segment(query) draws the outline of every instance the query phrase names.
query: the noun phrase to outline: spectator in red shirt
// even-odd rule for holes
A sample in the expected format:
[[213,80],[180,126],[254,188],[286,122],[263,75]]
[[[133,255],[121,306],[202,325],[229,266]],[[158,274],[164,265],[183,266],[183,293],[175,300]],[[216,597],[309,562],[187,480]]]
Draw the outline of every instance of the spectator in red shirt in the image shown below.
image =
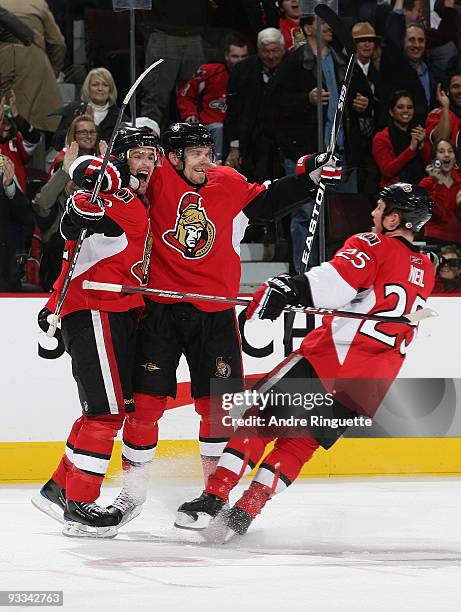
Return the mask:
[[14,165],[16,179],[21,190],[26,194],[26,171],[25,167],[30,160],[33,152],[40,141],[40,132],[32,127],[19,113],[17,109],[14,91],[10,89],[8,100],[4,95],[0,102],[0,153],[8,156],[12,161]]
[[227,108],[226,101],[227,86],[230,72],[239,62],[248,57],[249,53],[248,42],[241,34],[232,32],[225,37],[223,44],[225,63],[218,63],[204,64],[200,66],[192,78],[177,92],[177,105],[181,121],[188,123],[200,123],[206,126],[212,135],[214,140],[216,157],[217,161],[221,161],[223,152],[223,123]]
[[437,99],[441,106],[429,112],[426,121],[426,135],[431,143],[441,139],[449,140],[454,144],[456,158],[461,160],[461,140],[460,136],[461,120],[461,70],[458,69],[449,76],[448,89],[446,93],[440,84],[437,86]]
[[287,51],[294,49],[296,49],[307,42],[300,24],[301,11],[300,0],[281,0],[281,10],[282,16],[280,19],[278,28],[282,33]]
[[426,169],[429,176],[425,178],[419,183],[428,193],[432,197],[434,205],[431,220],[425,225],[425,236],[431,244],[454,244],[461,245],[461,174],[455,164],[455,155],[453,145],[448,141],[442,139],[436,142],[433,149],[433,161]]
[[425,138],[425,131],[422,125],[413,125],[414,111],[414,104],[412,96],[406,91],[400,90],[395,92],[390,101],[389,108],[389,126],[376,134],[373,140],[372,151],[375,160],[381,173],[380,185],[384,186],[398,182],[418,183],[424,176],[424,165],[421,153]]

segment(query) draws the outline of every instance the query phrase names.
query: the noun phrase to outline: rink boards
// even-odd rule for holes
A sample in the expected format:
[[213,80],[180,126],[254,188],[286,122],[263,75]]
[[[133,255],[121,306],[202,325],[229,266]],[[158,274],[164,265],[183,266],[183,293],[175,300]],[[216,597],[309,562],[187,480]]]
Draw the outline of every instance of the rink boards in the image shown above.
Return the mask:
[[[399,415],[390,407],[383,432],[392,437],[354,438],[341,439],[329,452],[320,450],[304,470],[304,476],[336,476],[402,474],[461,474],[461,416],[457,399],[461,392],[461,386],[457,379],[461,361],[461,297],[432,297],[427,305],[439,312],[440,317],[422,322],[417,340],[410,351],[400,375],[401,379],[413,379],[403,395],[407,404],[415,397],[415,409],[433,395],[433,405],[416,415],[403,427],[405,438],[397,437],[402,429]],[[46,301],[45,297],[1,296],[0,301],[0,315],[2,323],[2,341],[0,347],[2,406],[2,426],[0,430],[0,481],[39,481],[48,477],[63,449],[63,443],[72,423],[81,412],[67,354],[55,359],[45,359],[38,356],[39,332],[35,317]],[[198,420],[188,398],[188,368],[182,360],[177,377],[180,384],[178,400],[160,423],[159,457],[172,459],[165,463],[165,478],[198,476],[199,472],[197,445]],[[283,358],[283,322],[257,322],[244,325],[244,367],[247,375],[255,375],[267,372]],[[115,473],[120,470],[119,441],[109,471]],[[294,326],[300,330],[306,325],[304,316],[298,315]],[[409,394],[408,388],[416,390]]]

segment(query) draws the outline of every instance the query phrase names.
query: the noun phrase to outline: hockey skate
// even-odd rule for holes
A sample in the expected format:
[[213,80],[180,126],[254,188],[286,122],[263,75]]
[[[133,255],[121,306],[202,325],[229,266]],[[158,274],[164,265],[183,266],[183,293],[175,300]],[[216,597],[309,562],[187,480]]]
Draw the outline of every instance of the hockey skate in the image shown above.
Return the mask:
[[34,506],[41,511],[62,524],[64,521],[63,512],[65,508],[66,500],[66,495],[65,490],[60,487],[52,478],[48,482],[43,485],[39,493],[34,496],[31,501]]
[[189,502],[183,503],[178,509],[178,513],[174,524],[176,528],[195,530],[201,530],[207,527],[210,522],[227,504],[223,499],[212,494],[204,492],[201,496]]
[[77,537],[112,538],[116,536],[118,532],[117,526],[120,519],[119,510],[111,511],[93,502],[79,502],[67,500],[64,511],[64,523],[62,532],[64,536]]
[[253,520],[251,516],[239,507],[234,506],[232,509],[224,509],[218,513],[216,517],[211,520],[209,524],[201,533],[201,534],[207,542],[215,544],[222,544],[227,542],[236,535],[245,535],[248,529]]
[[135,518],[141,513],[143,505],[142,503],[138,503],[128,491],[123,488],[115,500],[107,508],[111,513],[119,517],[118,528],[126,524]]

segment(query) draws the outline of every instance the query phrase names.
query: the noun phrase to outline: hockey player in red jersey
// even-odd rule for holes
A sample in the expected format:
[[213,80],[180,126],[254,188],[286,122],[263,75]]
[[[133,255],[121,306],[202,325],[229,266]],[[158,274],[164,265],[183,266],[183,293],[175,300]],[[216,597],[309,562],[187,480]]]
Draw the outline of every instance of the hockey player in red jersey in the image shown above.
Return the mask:
[[[299,431],[277,429],[275,433],[262,421],[236,430],[227,446],[201,497],[181,505],[176,524],[180,527],[194,529],[206,527],[212,518],[219,515],[210,528],[224,538],[236,533],[243,534],[271,496],[282,491],[295,480],[304,464],[308,462],[318,447],[330,448],[348,426],[329,427],[329,418],[373,417],[403,363],[408,348],[417,330],[409,324],[382,323],[324,316],[322,325],[308,334],[297,351],[291,354],[265,378],[264,396],[274,398],[273,389],[293,390],[300,380],[304,389],[322,391],[323,401],[308,412],[302,409],[303,416],[308,415],[307,425]],[[391,316],[402,316],[423,307],[435,284],[431,261],[412,244],[416,232],[420,231],[431,215],[431,199],[421,187],[398,183],[383,189],[378,196],[377,204],[373,214],[374,231],[351,236],[331,260],[298,276],[283,275],[270,279],[256,292],[247,312],[247,318],[276,319],[287,305],[315,306]],[[233,488],[243,475],[251,471],[262,459],[266,445],[275,439],[274,448],[264,458],[250,486],[230,511],[223,509]],[[269,412],[286,414],[288,409],[275,403],[269,406]],[[251,405],[245,415],[263,414],[258,405]]]
[[[285,177],[270,184],[251,184],[233,168],[213,165],[213,141],[206,128],[198,124],[177,123],[164,133],[163,141],[166,157],[165,163],[152,176],[148,191],[154,254],[148,287],[157,289],[237,297],[239,290],[241,269],[239,253],[240,243],[249,220],[256,218],[273,219],[301,205],[320,178],[323,166],[330,160],[327,154],[319,154],[301,159],[298,165],[299,176]],[[210,302],[191,303],[156,297],[149,300],[139,328],[134,373],[136,413],[126,421],[123,433],[123,458],[127,476],[134,482],[138,473],[141,482],[153,458],[158,438],[158,421],[165,411],[168,397],[176,397],[176,372],[181,355],[185,355],[191,375],[191,390],[196,412],[200,415],[199,441],[205,481],[214,469],[228,438],[211,435],[210,397],[218,392],[215,385],[220,384],[229,392],[240,391],[243,385],[240,336],[234,308]],[[137,491],[137,504],[146,497]]]
[[132,389],[132,369],[137,321],[144,304],[141,296],[88,292],[82,289],[82,280],[97,279],[143,286],[147,284],[152,243],[148,210],[142,199],[161,152],[157,138],[144,130],[126,127],[118,131],[112,152],[120,159],[108,163],[103,186],[104,192],[94,203],[90,202],[96,173],[101,168],[101,159],[88,156],[77,158],[70,169],[71,178],[82,187],[70,197],[61,224],[62,233],[66,239],[62,271],[54,286],[55,291],[46,307],[54,312],[80,230],[88,228],[61,313],[61,329],[64,342],[72,361],[72,370],[77,386],[83,414],[73,425],[66,446],[65,453],[53,475],[33,500],[36,506],[54,518],[64,519],[63,534],[71,536],[113,537],[123,516],[125,522],[132,517],[124,513],[124,500],[119,497],[109,509],[96,504],[112,452],[114,439],[124,420],[135,408]]

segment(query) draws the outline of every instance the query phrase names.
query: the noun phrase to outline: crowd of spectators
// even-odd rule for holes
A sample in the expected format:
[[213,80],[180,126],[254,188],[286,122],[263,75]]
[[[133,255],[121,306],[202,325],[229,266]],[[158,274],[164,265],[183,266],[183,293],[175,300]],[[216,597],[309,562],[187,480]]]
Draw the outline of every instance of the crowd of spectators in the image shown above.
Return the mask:
[[[136,11],[136,61],[141,68],[162,57],[165,61],[149,75],[137,93],[137,123],[159,134],[173,121],[205,124],[214,138],[217,162],[237,168],[250,181],[261,182],[295,172],[297,158],[326,147],[348,58],[328,25],[302,13],[300,0],[153,0],[151,10]],[[103,154],[119,112],[120,95],[130,83],[119,62],[100,66],[94,29],[88,28],[86,75],[76,87],[76,99],[64,105],[58,85],[74,73],[69,24],[76,19],[88,24],[93,10],[108,17],[101,21],[101,39],[106,40],[114,14],[111,0],[68,0],[65,7],[55,0],[0,0],[0,292],[50,290],[59,270],[63,242],[59,232],[59,221],[67,197],[75,187],[69,177],[69,167],[79,154]],[[339,12],[357,44],[357,58],[336,150],[343,167],[343,181],[338,191],[370,196],[370,202],[379,187],[402,181],[420,184],[434,199],[434,214],[419,240],[430,250],[439,252],[439,291],[447,291],[459,286],[461,237],[461,174],[457,165],[461,158],[461,69],[460,48],[461,0],[368,0],[356,2],[339,1]],[[277,228],[276,237],[292,245],[286,257],[296,271],[315,200],[306,198],[305,205]],[[267,237],[268,228],[250,229],[247,239]],[[317,88],[317,63],[320,57],[322,84]],[[311,264],[318,263],[319,251],[314,247]],[[120,54],[113,39],[113,53]]]

